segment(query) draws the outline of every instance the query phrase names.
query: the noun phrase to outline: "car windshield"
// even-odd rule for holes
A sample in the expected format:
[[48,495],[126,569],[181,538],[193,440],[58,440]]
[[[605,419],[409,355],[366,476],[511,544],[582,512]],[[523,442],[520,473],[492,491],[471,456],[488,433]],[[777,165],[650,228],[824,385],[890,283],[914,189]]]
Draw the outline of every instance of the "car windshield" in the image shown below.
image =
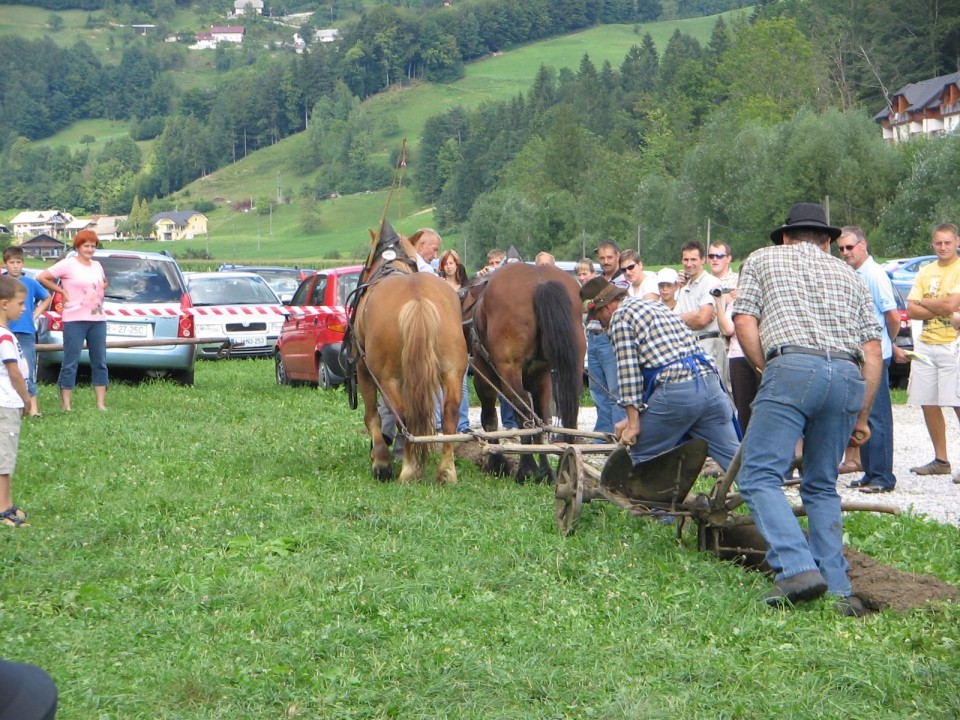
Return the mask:
[[300,273],[297,269],[283,270],[278,270],[260,269],[255,271],[259,275],[263,278],[278,295],[289,295],[296,291],[300,281]]
[[206,277],[202,278],[192,277],[189,280],[189,289],[194,306],[261,304],[277,304],[279,300],[264,280],[257,277]]
[[103,266],[108,282],[105,299],[119,303],[179,303],[185,291],[175,263],[168,261],[127,256],[96,257],[96,260]]
[[355,290],[359,281],[360,272],[355,273],[345,273],[339,276],[337,304],[341,306],[347,305],[350,294]]

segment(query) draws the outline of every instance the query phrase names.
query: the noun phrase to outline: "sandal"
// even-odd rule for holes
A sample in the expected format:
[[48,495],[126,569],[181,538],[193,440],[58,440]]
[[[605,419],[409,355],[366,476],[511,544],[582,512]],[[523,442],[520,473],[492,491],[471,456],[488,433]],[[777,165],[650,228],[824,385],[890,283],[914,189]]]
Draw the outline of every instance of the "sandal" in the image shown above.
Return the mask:
[[22,512],[15,506],[13,506],[0,514],[0,522],[10,527],[18,528],[22,526],[29,526],[29,523],[26,522],[25,515],[22,517],[17,514]]
[[838,470],[838,474],[846,474],[858,472],[862,472],[863,470],[862,466],[858,463],[844,461],[839,465]]
[[893,487],[870,485],[860,488],[860,493],[870,494],[889,493],[894,491]]
[[849,488],[864,488],[870,486],[870,482],[865,476],[858,479],[851,481],[848,485]]

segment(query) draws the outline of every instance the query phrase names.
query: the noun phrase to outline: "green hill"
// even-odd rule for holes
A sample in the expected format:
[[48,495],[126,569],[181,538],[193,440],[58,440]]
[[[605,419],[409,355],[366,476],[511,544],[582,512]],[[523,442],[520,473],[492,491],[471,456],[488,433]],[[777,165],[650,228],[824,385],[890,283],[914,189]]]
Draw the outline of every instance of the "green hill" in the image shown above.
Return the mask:
[[[219,207],[208,214],[210,236],[167,248],[180,255],[187,251],[207,251],[217,262],[295,262],[314,265],[334,257],[344,259],[358,256],[368,244],[367,228],[377,225],[387,200],[387,191],[347,196],[320,202],[317,232],[303,232],[301,218],[304,211],[297,191],[315,178],[315,172],[296,171],[308,141],[304,132],[253,154],[190,184],[172,198],[180,209],[187,209],[196,199],[213,200]],[[606,61],[618,68],[631,45],[639,45],[644,34],[649,31],[661,53],[676,28],[706,44],[717,16],[638,25],[609,25],[513,49],[468,65],[464,79],[447,85],[421,84],[392,90],[367,100],[361,108],[376,120],[392,115],[397,121],[390,135],[381,134],[373,151],[386,161],[406,137],[414,152],[426,119],[458,105],[473,108],[484,102],[504,100],[527,91],[541,65],[576,68],[586,53],[598,68]],[[432,222],[432,209],[417,207],[411,190],[403,187],[393,197],[388,215],[399,231],[407,233]],[[275,207],[269,216],[229,210],[232,202],[277,196],[277,184],[286,203]],[[94,124],[83,134],[73,126],[46,142],[73,145],[84,134],[108,136],[107,129]],[[462,249],[469,266],[480,264],[453,234],[446,236],[445,245]],[[128,243],[141,249],[157,249],[154,243]],[[727,20],[746,11],[725,14]]]

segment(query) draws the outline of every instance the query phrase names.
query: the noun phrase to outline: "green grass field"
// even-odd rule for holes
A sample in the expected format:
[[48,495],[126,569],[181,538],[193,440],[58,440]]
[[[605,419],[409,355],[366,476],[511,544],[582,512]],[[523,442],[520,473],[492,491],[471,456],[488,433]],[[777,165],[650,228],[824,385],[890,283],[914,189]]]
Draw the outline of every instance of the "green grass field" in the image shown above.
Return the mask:
[[[30,513],[31,528],[1,528],[4,556],[0,602],[7,659],[37,663],[52,674],[60,689],[59,720],[262,720],[266,718],[448,718],[460,720],[572,718],[952,718],[960,715],[956,678],[960,670],[960,605],[841,619],[826,600],[788,611],[772,611],[759,601],[770,582],[760,575],[698,553],[690,528],[679,545],[672,529],[597,501],[585,506],[577,534],[563,539],[555,528],[552,489],[489,477],[461,460],[459,485],[441,488],[428,481],[404,487],[371,479],[360,411],[349,411],[343,392],[276,386],[271,360],[200,363],[193,389],[162,382],[111,385],[106,414],[96,413],[90,388],[79,387],[69,416],[58,411],[54,387],[41,386],[42,420],[24,423],[14,484],[15,500]],[[886,563],[960,583],[960,530],[910,516],[847,515],[848,543]]]

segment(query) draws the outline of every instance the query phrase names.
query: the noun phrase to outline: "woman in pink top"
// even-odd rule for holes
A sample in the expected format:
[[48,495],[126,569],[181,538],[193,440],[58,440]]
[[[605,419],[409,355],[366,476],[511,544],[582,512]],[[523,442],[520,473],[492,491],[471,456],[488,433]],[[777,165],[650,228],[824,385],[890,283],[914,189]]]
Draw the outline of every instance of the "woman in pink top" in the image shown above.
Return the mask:
[[107,283],[103,268],[93,257],[99,241],[94,231],[82,230],[75,236],[73,243],[78,255],[60,261],[38,275],[37,280],[52,293],[58,292],[62,295],[63,343],[63,359],[58,380],[63,411],[72,411],[72,398],[81,353],[86,340],[97,409],[104,410],[108,373],[106,361],[106,320],[103,307],[104,294]]

